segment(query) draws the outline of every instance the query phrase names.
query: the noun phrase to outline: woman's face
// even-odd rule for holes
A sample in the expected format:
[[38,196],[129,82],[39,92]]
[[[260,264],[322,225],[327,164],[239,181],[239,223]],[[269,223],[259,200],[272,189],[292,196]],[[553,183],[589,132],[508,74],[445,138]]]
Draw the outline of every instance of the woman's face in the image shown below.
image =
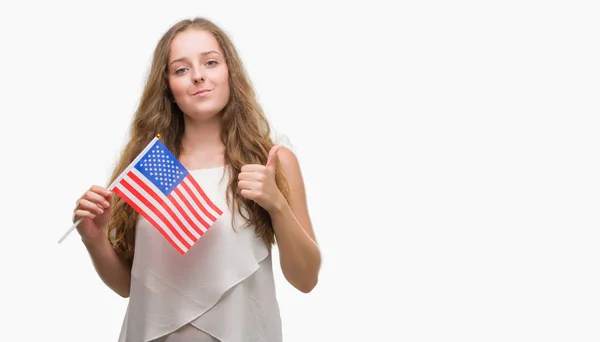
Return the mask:
[[228,70],[221,47],[213,36],[209,32],[198,29],[189,29],[177,34],[171,43],[169,56],[168,75],[169,85],[175,101],[184,114],[194,120],[206,120],[210,119],[220,112],[226,105],[229,99],[230,91],[228,77]]

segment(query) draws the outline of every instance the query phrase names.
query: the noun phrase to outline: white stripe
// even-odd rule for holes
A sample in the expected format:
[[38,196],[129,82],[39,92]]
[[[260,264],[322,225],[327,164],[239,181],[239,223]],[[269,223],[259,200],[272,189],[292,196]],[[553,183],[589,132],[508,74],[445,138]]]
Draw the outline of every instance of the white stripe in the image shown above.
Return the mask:
[[[175,206],[153,183],[149,181],[143,182],[166,204],[182,223],[187,230],[194,236],[196,240],[200,238],[200,234],[194,229],[189,224],[178,209]],[[139,178],[143,181],[148,178],[136,169],[133,169],[132,172]],[[164,216],[170,217],[162,206],[158,206],[162,213],[164,211]],[[174,227],[178,227],[178,225],[173,221],[171,221]],[[190,243],[193,244],[193,242]]]
[[[163,221],[159,218],[141,201],[120,183],[119,183],[114,187],[123,192],[125,196],[132,200],[138,207],[153,219],[172,240],[176,243],[179,248],[185,252],[188,250],[181,242],[178,238],[174,236],[170,230]],[[128,181],[130,184],[134,182],[127,178],[123,178],[122,181]]]
[[[193,245],[195,241],[191,240],[187,235],[182,229],[190,230],[186,227],[181,227],[175,222],[171,216],[152,196],[133,180],[131,180],[130,185],[136,190],[148,201],[155,206],[160,213],[167,218],[167,219],[171,224],[187,242],[191,245]],[[161,193],[157,193],[158,197],[164,202],[167,201],[166,197]],[[142,181],[146,177],[142,176]],[[129,176],[125,179],[130,179]],[[139,177],[139,173],[136,175]],[[146,181],[145,184],[149,184]]]
[[[171,194],[172,198],[177,202],[190,218],[196,225],[196,226],[204,232],[208,231],[207,230],[205,226],[199,221],[198,220],[188,208],[187,206],[179,195],[174,191]],[[193,202],[189,204],[193,205]],[[209,222],[206,223],[210,224]]]
[[[201,218],[209,224],[214,223],[214,221],[204,214],[204,213],[192,198],[189,193],[186,189],[182,187],[181,191],[183,195],[187,201],[197,213]],[[196,198],[200,201],[201,205],[202,203],[199,193]]]
[[214,211],[208,204],[197,190],[189,179],[185,178],[184,181],[188,186],[191,190],[194,196],[200,201],[204,208],[209,212],[216,218],[220,216],[218,212]]

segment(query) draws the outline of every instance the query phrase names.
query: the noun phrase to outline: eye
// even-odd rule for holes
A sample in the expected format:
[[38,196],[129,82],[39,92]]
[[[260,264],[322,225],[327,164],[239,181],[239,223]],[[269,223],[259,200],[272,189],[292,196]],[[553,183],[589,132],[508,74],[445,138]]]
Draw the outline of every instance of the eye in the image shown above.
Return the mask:
[[182,74],[188,69],[186,68],[179,68],[175,70],[175,74]]
[[217,62],[213,60],[211,60],[207,62],[206,65],[210,67],[215,66],[216,66]]

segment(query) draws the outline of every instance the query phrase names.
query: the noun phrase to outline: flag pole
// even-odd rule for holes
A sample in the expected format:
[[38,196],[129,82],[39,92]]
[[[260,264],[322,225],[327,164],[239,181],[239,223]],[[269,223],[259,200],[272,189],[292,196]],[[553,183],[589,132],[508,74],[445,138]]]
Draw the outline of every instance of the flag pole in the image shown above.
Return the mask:
[[[72,231],[82,222],[83,218],[81,218],[75,222],[63,235],[58,241],[60,245]],[[117,177],[113,183],[106,189],[110,191],[115,187],[115,186],[120,179],[122,177]],[[135,163],[136,163],[138,158],[136,158],[130,165],[127,169],[129,169],[129,167]],[[160,134],[156,134],[156,139],[160,140]],[[141,155],[143,152],[139,154]]]

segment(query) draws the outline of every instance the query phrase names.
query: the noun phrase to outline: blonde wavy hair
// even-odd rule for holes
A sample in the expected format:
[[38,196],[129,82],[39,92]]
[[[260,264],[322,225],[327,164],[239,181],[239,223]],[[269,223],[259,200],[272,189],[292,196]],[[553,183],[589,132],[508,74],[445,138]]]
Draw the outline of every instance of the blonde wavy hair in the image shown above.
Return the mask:
[[[229,71],[230,98],[228,102],[220,114],[222,122],[221,140],[225,146],[225,164],[231,176],[227,188],[227,202],[233,213],[236,209],[246,221],[255,227],[256,234],[261,237],[269,246],[275,243],[274,233],[268,212],[253,201],[243,198],[239,193],[237,185],[237,177],[242,166],[246,164],[266,164],[269,151],[274,144],[271,138],[271,128],[259,104],[242,62],[230,38],[214,23],[204,18],[181,20],[166,31],[158,43],[155,49],[149,75],[131,124],[129,138],[112,173],[109,183],[114,181],[156,135],[160,134],[162,142],[179,158],[182,148],[181,142],[184,129],[183,113],[174,101],[169,87],[167,71],[169,54],[171,42],[178,33],[190,29],[204,30],[212,34],[220,45]],[[113,195],[113,204],[112,213],[107,225],[106,234],[113,247],[129,261],[133,260],[135,240],[135,227],[138,213],[117,195]],[[276,183],[287,200],[289,193],[289,188],[278,164],[276,170]]]

